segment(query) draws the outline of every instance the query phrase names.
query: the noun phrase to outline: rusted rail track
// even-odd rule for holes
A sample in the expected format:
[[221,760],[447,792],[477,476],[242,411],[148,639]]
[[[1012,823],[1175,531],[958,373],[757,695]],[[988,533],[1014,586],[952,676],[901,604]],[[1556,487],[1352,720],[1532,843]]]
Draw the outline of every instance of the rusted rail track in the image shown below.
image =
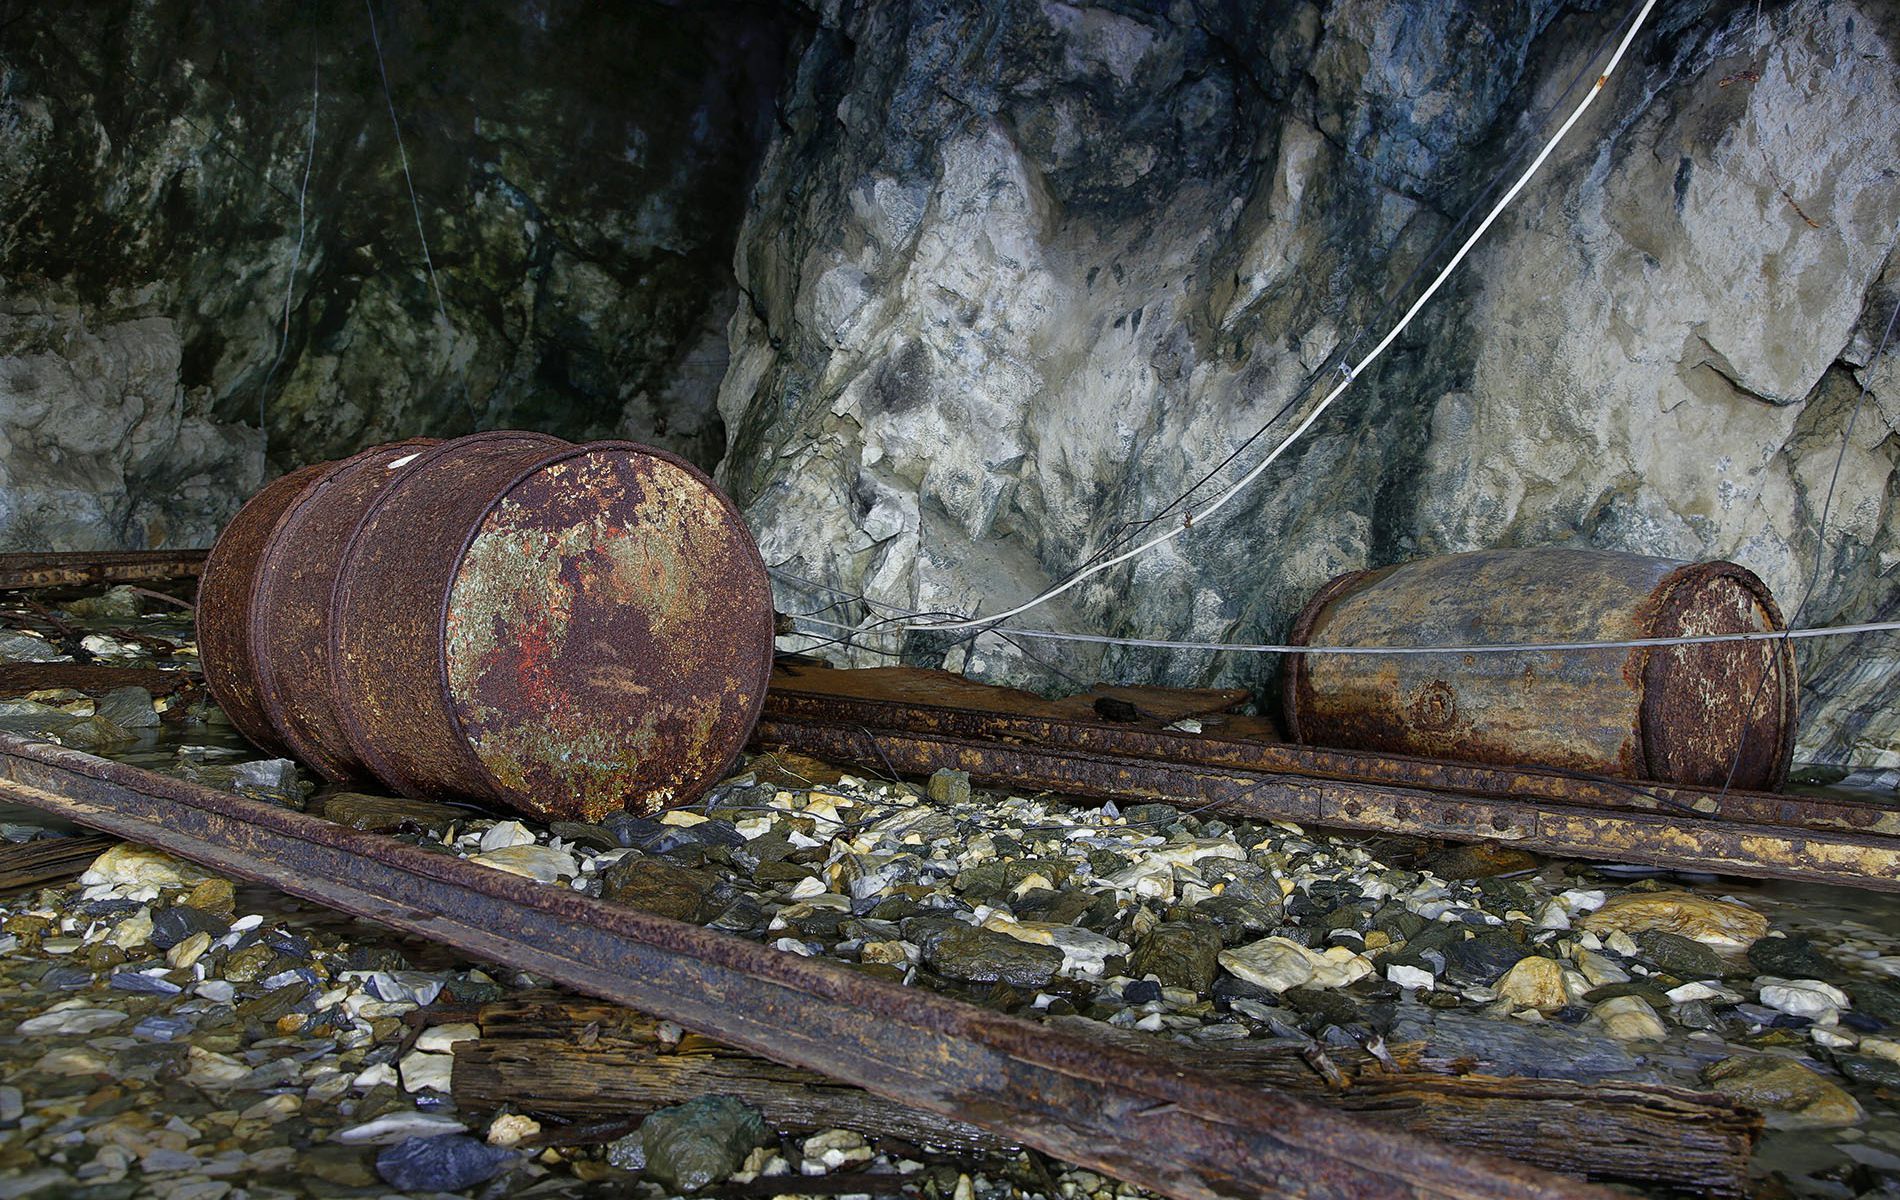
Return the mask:
[[114,835],[155,845],[205,865],[545,976],[577,990],[641,1009],[776,1061],[801,1066],[918,1108],[1002,1132],[1038,1149],[1185,1200],[1219,1197],[1605,1198],[1609,1192],[1500,1158],[1470,1153],[1322,1109],[1276,1092],[1243,1087],[1142,1054],[858,974],[836,964],[785,954],[749,941],[609,904],[311,817],[65,749],[0,734],[0,795]]
[[47,587],[150,582],[198,576],[209,551],[202,550],[157,550],[149,551],[0,554],[0,591]]
[[[1019,692],[959,682],[942,686],[945,704],[918,700],[929,672],[779,671],[754,741],[880,771],[926,774],[941,768],[962,769],[986,784],[1120,800],[1157,800],[1265,819],[1285,819],[1336,828],[1470,840],[1493,839],[1556,855],[1900,891],[1900,813],[1869,804],[1797,796],[1635,783],[1533,768],[1493,767],[1296,746],[1217,732],[1181,733],[1147,724],[1047,714],[1051,704]],[[1230,725],[1246,731],[1259,723],[1236,717]]]

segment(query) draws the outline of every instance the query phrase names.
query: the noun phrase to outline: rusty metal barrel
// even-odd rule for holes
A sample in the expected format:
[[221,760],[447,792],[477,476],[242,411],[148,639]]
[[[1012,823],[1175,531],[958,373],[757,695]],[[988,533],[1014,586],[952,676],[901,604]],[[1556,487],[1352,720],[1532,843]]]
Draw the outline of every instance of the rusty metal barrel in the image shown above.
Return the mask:
[[[1723,785],[1774,790],[1786,782],[1796,723],[1797,686],[1792,652],[1783,640],[1668,647],[1379,656],[1308,654],[1288,657],[1283,704],[1289,737],[1296,742],[1503,765],[1535,765],[1684,784]],[[1784,623],[1768,587],[1749,570],[1727,561],[1692,563],[1599,550],[1542,548],[1484,551],[1423,559],[1336,577],[1317,592],[1297,618],[1288,641],[1301,645],[1503,645],[1615,641],[1780,630]]]
[[549,818],[596,820],[618,808],[647,812],[689,801],[717,780],[741,750],[764,701],[772,657],[773,609],[763,562],[734,505],[701,472],[676,456],[627,441],[554,449],[500,433],[461,439],[424,454],[375,500],[345,549],[332,602],[330,669],[339,709],[357,755],[389,785],[410,796],[474,796]]
[[763,703],[771,663],[773,612],[764,565],[737,509],[702,472],[671,454],[626,441],[575,445],[534,433],[493,431],[441,443],[399,443],[293,473],[256,496],[222,534],[201,586],[201,650],[215,695],[242,733],[269,749],[292,752],[333,781],[377,780],[405,796],[473,798],[550,818],[597,820],[616,808],[648,812],[690,801],[719,778],[744,746]]
[[440,444],[440,439],[417,439],[374,447],[326,467],[281,514],[257,559],[255,588],[248,616],[259,704],[288,751],[330,781],[360,783],[372,777],[351,746],[328,685],[329,613],[341,552],[375,497],[428,449]]

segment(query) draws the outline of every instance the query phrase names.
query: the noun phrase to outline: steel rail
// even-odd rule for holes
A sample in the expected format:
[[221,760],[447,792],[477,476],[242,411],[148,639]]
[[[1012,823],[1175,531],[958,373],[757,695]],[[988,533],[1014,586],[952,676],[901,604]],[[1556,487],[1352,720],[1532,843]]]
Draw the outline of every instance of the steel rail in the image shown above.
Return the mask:
[[1045,715],[999,707],[1013,693],[996,687],[999,708],[983,708],[878,695],[874,681],[860,689],[851,670],[822,670],[799,676],[776,673],[763,711],[769,719],[924,734],[1105,755],[1156,759],[1182,765],[1272,773],[1342,782],[1456,793],[1468,796],[1683,815],[1796,829],[1900,835],[1900,809],[1848,799],[1629,780],[1535,766],[1476,764],[1371,751],[1328,748],[1224,734],[1216,718],[1200,734],[1138,724]]
[[1461,1151],[1264,1090],[1242,1087],[1139,1053],[863,975],[835,963],[778,952],[755,942],[632,910],[294,812],[66,749],[0,733],[0,795],[112,834],[157,846],[223,873],[254,881],[626,1004],[774,1060],[815,1070],[884,1097],[1005,1133],[1022,1143],[1183,1200],[1267,1197],[1607,1200],[1608,1191],[1503,1159]]
[[1329,828],[1471,841],[1495,840],[1557,856],[1634,863],[1675,869],[1816,882],[1883,891],[1900,891],[1900,837],[1782,827],[1683,815],[1530,802],[1297,774],[1060,749],[864,725],[768,717],[755,732],[756,745],[781,745],[814,757],[861,765],[875,772],[926,774],[945,768],[967,771],[976,782],[1023,791],[1040,790],[1115,800],[1159,801],[1261,820],[1287,820]]
[[0,591],[60,586],[131,583],[194,577],[200,573],[208,550],[154,550],[110,552],[60,552],[0,554]]

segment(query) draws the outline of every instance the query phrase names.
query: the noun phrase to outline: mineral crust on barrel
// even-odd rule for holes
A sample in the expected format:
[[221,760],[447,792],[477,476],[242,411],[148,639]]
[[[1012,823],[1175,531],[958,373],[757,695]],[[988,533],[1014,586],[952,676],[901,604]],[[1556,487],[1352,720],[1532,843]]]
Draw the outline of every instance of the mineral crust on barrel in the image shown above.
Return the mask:
[[[1309,654],[1289,657],[1284,687],[1285,718],[1292,741],[1494,764],[1532,764],[1677,783],[1773,789],[1785,782],[1793,744],[1797,691],[1793,655],[1784,640],[1668,647],[1388,656]],[[1779,630],[1782,618],[1767,587],[1748,570],[1729,562],[1690,563],[1598,550],[1545,548],[1487,551],[1425,559],[1336,577],[1316,594],[1296,620],[1289,641],[1317,645],[1481,645],[1611,641]]]
[[670,454],[624,441],[554,449],[514,435],[485,433],[426,452],[378,497],[345,552],[332,607],[332,682],[353,746],[384,781],[405,794],[483,798],[548,818],[595,820],[618,808],[647,812],[689,801],[718,779],[740,751],[763,702],[772,654],[772,603],[763,563],[735,507],[700,471]]

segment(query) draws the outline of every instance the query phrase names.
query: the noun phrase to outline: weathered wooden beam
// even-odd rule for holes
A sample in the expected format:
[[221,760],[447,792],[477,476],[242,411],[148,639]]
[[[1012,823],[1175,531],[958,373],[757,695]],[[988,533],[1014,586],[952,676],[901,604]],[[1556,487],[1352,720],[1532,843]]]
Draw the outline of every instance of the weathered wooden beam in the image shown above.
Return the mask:
[[[1711,1196],[1741,1196],[1761,1118],[1727,1097],[1656,1085],[1457,1075],[1427,1069],[1415,1044],[1390,1048],[1396,1071],[1361,1051],[1327,1050],[1338,1075],[1321,1076],[1295,1046],[1230,1043],[1208,1050],[1127,1033],[1110,1040],[1092,1022],[1065,1022],[1075,1033],[1139,1046],[1185,1070],[1213,1074],[1250,1088],[1293,1094],[1327,1107],[1370,1115],[1469,1149],[1502,1154],[1563,1173]],[[971,1151],[1002,1151],[1018,1144],[1012,1139],[832,1082],[814,1073],[773,1063],[695,1035],[668,1043],[658,1020],[627,1010],[551,997],[497,1002],[469,1012],[428,1012],[429,1021],[473,1019],[483,1036],[456,1044],[452,1087],[458,1109],[480,1111],[502,1107],[583,1121],[625,1119],[705,1094],[729,1094],[757,1107],[774,1127],[800,1133],[841,1126],[872,1136]]]
[[0,591],[47,587],[144,582],[194,577],[201,572],[208,550],[154,550],[113,552],[56,552],[0,554]]
[[1037,1149],[1184,1200],[1258,1196],[1403,1198],[1606,1197],[1600,1189],[1498,1157],[1460,1151],[1379,1123],[1324,1110],[1298,1098],[1179,1068],[1162,1057],[1094,1043],[1075,1035],[735,937],[639,912],[270,805],[71,751],[0,734],[0,795],[134,841],[152,844],[237,878],[253,880],[671,1020],[748,1051],[809,1070],[927,1112],[991,1129]]
[[126,687],[140,687],[156,696],[202,686],[202,676],[193,671],[109,666],[92,663],[0,663],[0,697],[17,696],[43,689],[68,688],[94,694]]
[[96,836],[38,838],[24,843],[0,845],[0,896],[24,889],[68,881],[83,873],[93,860],[115,843],[116,839]]

